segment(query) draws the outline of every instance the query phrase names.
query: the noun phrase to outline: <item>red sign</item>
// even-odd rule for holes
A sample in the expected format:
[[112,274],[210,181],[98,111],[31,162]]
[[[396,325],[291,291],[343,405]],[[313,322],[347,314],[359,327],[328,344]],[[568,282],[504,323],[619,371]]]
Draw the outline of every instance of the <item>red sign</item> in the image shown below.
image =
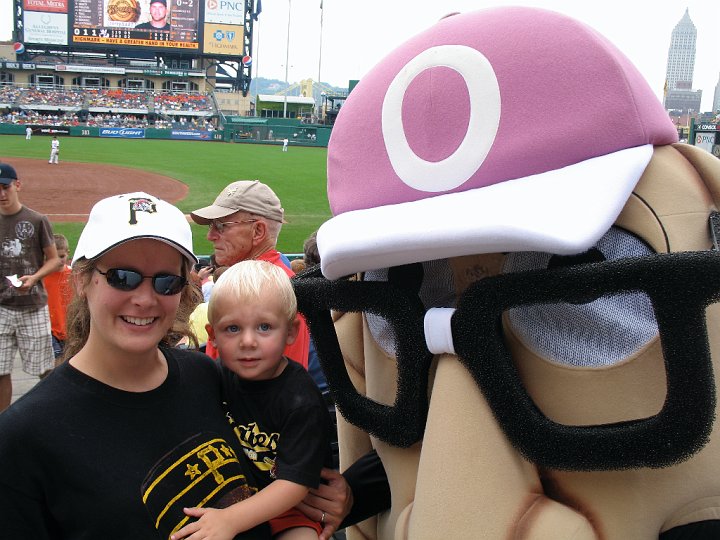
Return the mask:
[[68,0],[23,0],[25,11],[51,12],[60,13],[68,13]]

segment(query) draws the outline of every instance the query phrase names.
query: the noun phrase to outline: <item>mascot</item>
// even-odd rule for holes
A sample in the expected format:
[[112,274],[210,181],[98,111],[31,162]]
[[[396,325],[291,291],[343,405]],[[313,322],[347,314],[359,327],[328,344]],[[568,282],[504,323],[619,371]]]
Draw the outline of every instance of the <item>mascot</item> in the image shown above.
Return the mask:
[[338,117],[328,150],[328,193],[333,216],[317,233],[322,275],[301,277],[296,287],[341,417],[339,434],[342,469],[374,449],[385,468],[391,495],[389,509],[349,530],[347,539],[533,539],[642,540],[680,538],[720,538],[720,450],[715,373],[720,365],[720,259],[717,243],[720,200],[720,161],[703,150],[677,142],[677,131],[643,77],[622,53],[595,30],[551,11],[517,7],[450,15],[389,54],[355,87]]

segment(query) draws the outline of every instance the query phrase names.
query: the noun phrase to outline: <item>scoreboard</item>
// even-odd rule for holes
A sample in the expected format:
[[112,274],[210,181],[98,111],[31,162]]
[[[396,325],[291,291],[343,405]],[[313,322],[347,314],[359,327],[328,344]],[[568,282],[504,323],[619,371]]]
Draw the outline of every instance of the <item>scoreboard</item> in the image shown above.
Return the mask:
[[137,28],[150,20],[150,0],[139,1],[135,0],[74,0],[72,23],[70,39],[73,44],[121,45],[160,48],[178,48],[199,51],[200,47],[199,31],[200,27],[200,0],[165,0],[167,29]]
[[252,28],[251,14],[255,0],[13,0],[16,39],[29,48],[40,46],[44,48],[55,45],[70,49],[81,49],[102,52],[124,48],[161,50],[217,57],[242,57],[248,54]]

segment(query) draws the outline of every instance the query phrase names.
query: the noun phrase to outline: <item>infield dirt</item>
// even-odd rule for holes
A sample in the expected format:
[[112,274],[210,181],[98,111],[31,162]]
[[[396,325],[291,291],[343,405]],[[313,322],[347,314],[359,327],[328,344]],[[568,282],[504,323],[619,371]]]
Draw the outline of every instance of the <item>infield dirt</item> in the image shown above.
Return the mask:
[[92,206],[100,199],[116,194],[144,191],[171,203],[182,200],[188,193],[188,186],[170,177],[135,169],[102,164],[87,163],[61,162],[57,164],[50,164],[45,160],[21,158],[7,159],[13,165],[21,182],[21,202],[34,210],[47,215],[52,222],[85,222]]

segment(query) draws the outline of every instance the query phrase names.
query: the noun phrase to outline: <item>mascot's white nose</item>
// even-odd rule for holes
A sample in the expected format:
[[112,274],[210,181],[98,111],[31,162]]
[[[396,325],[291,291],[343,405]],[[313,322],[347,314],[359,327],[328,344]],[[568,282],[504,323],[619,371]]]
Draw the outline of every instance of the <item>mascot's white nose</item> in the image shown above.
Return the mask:
[[442,354],[444,353],[455,354],[454,346],[451,328],[451,318],[455,312],[455,308],[432,308],[426,312],[424,320],[424,329],[427,348],[432,354]]

